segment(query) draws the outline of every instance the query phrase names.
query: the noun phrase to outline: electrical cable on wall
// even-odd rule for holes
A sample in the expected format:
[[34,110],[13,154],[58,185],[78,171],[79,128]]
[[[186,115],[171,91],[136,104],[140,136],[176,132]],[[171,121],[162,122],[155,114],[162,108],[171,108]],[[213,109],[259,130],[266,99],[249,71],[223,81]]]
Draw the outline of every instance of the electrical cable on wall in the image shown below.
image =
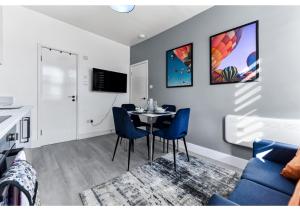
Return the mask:
[[98,126],[102,124],[106,119],[112,111],[112,109],[111,109],[114,105],[117,99],[118,95],[117,93],[109,109],[102,119],[97,123],[91,123],[91,125],[95,127],[96,126]]

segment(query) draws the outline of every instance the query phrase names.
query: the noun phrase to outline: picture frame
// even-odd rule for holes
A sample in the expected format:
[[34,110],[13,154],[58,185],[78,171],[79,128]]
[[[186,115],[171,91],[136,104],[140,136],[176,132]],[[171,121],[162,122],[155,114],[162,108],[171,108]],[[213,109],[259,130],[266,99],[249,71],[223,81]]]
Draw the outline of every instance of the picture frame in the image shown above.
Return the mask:
[[170,88],[189,87],[193,86],[193,43],[188,43],[172,49],[166,51],[166,88]]
[[257,80],[259,77],[259,22],[260,21],[256,20],[222,32],[218,33],[214,35],[210,36],[209,40],[210,56],[210,84],[212,85],[225,84],[247,82],[251,82]]

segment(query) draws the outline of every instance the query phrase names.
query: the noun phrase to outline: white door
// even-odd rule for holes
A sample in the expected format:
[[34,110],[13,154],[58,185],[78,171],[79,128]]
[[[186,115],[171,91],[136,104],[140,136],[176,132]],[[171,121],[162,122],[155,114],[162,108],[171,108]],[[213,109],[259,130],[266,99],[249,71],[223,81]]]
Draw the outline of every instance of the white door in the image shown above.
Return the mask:
[[39,123],[39,140],[41,140],[41,145],[57,143],[76,139],[77,127],[77,55],[72,54],[43,47],[41,51],[41,62],[39,76]]
[[144,61],[136,64],[131,65],[131,85],[130,102],[136,105],[136,106],[140,106],[144,107],[146,105],[148,97],[148,61]]
[[2,6],[0,6],[0,66],[3,65],[3,13]]

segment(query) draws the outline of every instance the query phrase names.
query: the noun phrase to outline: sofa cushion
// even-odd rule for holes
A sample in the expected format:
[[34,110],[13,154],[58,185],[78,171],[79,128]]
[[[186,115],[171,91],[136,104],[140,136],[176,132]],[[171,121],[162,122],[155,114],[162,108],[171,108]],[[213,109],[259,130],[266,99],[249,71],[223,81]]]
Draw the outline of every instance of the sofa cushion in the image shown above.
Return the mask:
[[257,158],[252,158],[248,163],[245,169],[244,170],[241,178],[250,180],[258,183],[273,189],[284,193],[292,196],[296,183],[297,182],[289,180],[282,176],[280,173],[284,166],[283,164],[276,163],[266,160],[261,160]]
[[290,161],[287,164],[283,169],[281,173],[281,175],[289,179],[296,180],[297,182],[300,178],[300,150],[299,148],[294,158]]
[[263,205],[287,205],[291,196],[288,195],[280,192],[259,184],[242,178],[232,193],[230,194],[228,199],[240,205],[258,205],[256,206]]
[[210,206],[236,206],[239,204],[237,204],[232,201],[217,194],[214,194],[209,200],[207,205]]

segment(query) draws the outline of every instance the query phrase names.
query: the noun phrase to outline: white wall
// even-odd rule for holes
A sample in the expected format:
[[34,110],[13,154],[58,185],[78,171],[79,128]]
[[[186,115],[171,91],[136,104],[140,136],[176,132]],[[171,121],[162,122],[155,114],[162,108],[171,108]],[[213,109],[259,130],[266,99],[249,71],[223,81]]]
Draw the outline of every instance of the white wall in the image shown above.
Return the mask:
[[[94,67],[102,68],[127,73],[129,72],[130,51],[129,47],[113,41],[88,32],[41,14],[22,7],[13,6],[3,7],[4,25],[4,65],[1,69],[0,74],[0,96],[15,96],[16,100],[16,104],[29,105],[35,106],[32,112],[33,142],[33,146],[39,146],[44,144],[38,141],[37,124],[37,101],[38,43],[55,48],[70,51],[79,54],[78,95],[79,99],[78,104],[78,130],[80,138],[107,133],[114,128],[111,113],[101,126],[93,127],[87,123],[87,119],[93,119],[97,122],[103,117],[108,110],[111,110],[111,105],[116,95],[108,93],[90,92],[90,70]],[[120,94],[117,100],[116,105],[129,101],[129,94]],[[82,56],[88,56],[88,60],[84,60]]]
[[2,8],[0,5],[0,67],[3,61],[3,32],[2,34],[3,30],[3,23],[2,19],[3,20],[2,12]]
[[[300,75],[299,67],[300,6],[215,6],[176,26],[156,36],[136,45],[131,48],[131,60],[132,64],[148,59],[149,63],[149,82],[154,88],[149,90],[149,95],[161,104],[174,104],[178,107],[191,107],[191,113],[189,127],[188,142],[242,158],[249,159],[252,155],[251,150],[245,147],[233,145],[224,141],[224,117],[229,114],[240,115],[250,114],[256,116],[283,119],[300,119],[300,104],[299,95],[300,85],[299,81]],[[209,36],[224,31],[259,19],[259,34],[260,78],[258,82],[249,83],[216,85],[210,85],[210,81]],[[193,87],[166,89],[166,60],[165,55],[167,50],[193,41]]]

